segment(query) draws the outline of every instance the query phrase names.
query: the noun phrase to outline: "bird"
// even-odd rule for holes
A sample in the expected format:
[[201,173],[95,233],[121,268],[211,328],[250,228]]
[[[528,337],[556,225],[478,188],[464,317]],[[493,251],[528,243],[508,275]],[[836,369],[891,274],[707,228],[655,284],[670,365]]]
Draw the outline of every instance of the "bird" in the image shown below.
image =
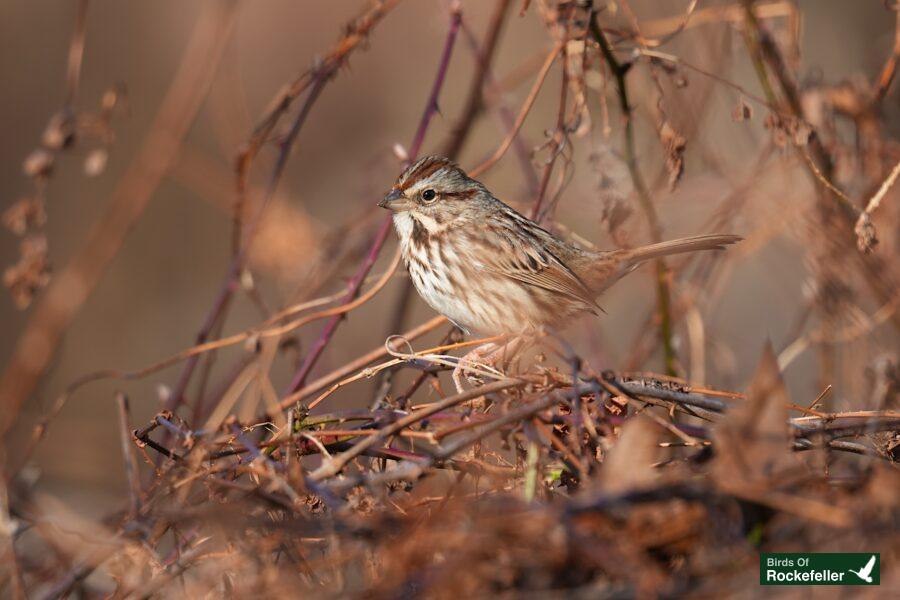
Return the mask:
[[871,574],[876,562],[876,555],[872,555],[866,565],[861,569],[857,571],[849,568],[849,571],[857,575],[861,579],[868,583],[872,583],[873,579]]
[[[706,250],[720,250],[743,239],[731,234],[698,235],[629,249],[597,251],[583,249],[563,240],[498,199],[484,184],[470,177],[457,163],[445,157],[434,155],[421,158],[406,168],[378,205],[392,212],[393,226],[399,238],[401,254],[415,289],[427,304],[467,334],[524,340],[565,324],[579,314],[603,312],[596,300],[605,290],[646,261],[674,254]],[[502,345],[492,342],[471,352],[459,361],[453,379],[461,392],[460,369],[475,359],[495,352]]]

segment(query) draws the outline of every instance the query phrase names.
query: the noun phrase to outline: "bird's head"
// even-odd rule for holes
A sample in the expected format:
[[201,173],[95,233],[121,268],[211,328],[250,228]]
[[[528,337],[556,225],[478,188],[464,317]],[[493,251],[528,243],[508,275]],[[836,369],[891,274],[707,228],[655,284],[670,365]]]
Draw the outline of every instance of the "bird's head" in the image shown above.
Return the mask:
[[425,223],[434,223],[439,226],[464,215],[486,190],[480,183],[472,179],[454,162],[444,157],[436,156],[428,156],[415,162],[402,173],[393,187],[378,205],[397,214],[406,214]]

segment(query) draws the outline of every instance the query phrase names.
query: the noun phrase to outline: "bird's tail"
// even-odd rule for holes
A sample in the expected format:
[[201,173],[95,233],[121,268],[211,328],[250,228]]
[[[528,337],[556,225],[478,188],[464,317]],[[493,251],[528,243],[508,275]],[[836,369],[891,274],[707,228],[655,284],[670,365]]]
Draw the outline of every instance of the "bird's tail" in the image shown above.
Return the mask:
[[706,250],[720,250],[743,239],[739,236],[726,234],[712,234],[689,237],[657,243],[633,249],[591,253],[586,253],[582,259],[574,262],[569,266],[574,268],[577,275],[594,294],[598,295],[624,276],[632,271],[645,261],[674,254]]
[[744,239],[739,236],[727,234],[710,234],[684,238],[657,243],[633,249],[622,251],[621,259],[626,265],[635,266],[645,261],[657,258],[675,254],[706,250],[722,250],[728,245],[735,243]]

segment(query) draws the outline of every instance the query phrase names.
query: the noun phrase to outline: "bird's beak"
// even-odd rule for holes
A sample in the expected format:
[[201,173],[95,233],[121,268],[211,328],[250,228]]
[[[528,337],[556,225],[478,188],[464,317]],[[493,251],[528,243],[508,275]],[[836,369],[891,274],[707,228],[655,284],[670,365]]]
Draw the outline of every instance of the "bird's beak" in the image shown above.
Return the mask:
[[411,208],[412,204],[403,194],[401,190],[397,189],[392,189],[377,206],[385,208],[393,212],[398,212],[407,210]]

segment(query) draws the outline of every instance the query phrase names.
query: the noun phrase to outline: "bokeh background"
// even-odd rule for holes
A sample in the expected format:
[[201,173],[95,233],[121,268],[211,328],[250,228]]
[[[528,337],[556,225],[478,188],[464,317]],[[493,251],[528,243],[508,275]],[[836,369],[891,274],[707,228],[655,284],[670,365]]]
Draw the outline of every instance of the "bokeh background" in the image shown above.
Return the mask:
[[[75,378],[99,369],[139,369],[190,345],[214,299],[230,260],[235,157],[273,97],[334,44],[345,24],[366,5],[360,0],[191,1],[113,2],[90,2],[83,62],[75,109],[96,113],[106,91],[117,84],[128,91],[112,113],[107,165],[93,177],[85,173],[85,161],[98,143],[81,137],[58,157],[46,185],[46,236],[54,272],[61,273],[102,214],[146,137],[188,46],[231,6],[236,12],[199,113],[132,231],[62,338],[44,375],[26,400],[5,450],[11,458],[55,399]],[[731,250],[729,272],[710,289],[675,286],[676,295],[710,296],[698,316],[704,333],[702,353],[691,350],[687,324],[678,324],[675,340],[684,376],[729,389],[744,389],[768,339],[779,353],[816,321],[803,322],[811,284],[809,240],[815,238],[815,185],[791,148],[770,148],[774,134],[765,124],[767,110],[749,97],[763,95],[736,23],[717,19],[690,27],[660,49],[741,86],[749,95],[689,69],[662,75],[667,118],[687,138],[683,178],[673,191],[665,185],[664,154],[655,130],[660,105],[657,87],[645,71],[630,77],[638,138],[638,163],[651,185],[666,237],[693,234],[725,205],[741,203],[727,231],[746,235],[749,241]],[[447,32],[448,5],[436,0],[402,1],[325,90],[300,135],[249,263],[260,300],[271,310],[318,294],[339,292],[354,271],[382,216],[375,204],[402,168],[391,147],[409,144],[427,98]],[[49,0],[0,3],[0,204],[6,207],[35,189],[21,166],[65,101],[67,56],[78,3]],[[150,419],[177,377],[178,367],[139,380],[94,382],[77,393],[53,422],[33,459],[39,487],[94,515],[119,504],[125,493],[114,392],[128,393],[136,425]],[[649,238],[622,159],[621,123],[612,85],[588,77],[590,122],[571,137],[571,172],[554,217],[563,227],[603,247],[644,242]],[[875,78],[894,46],[895,17],[880,0],[796,2],[801,19],[797,69],[804,87]],[[896,360],[897,336],[888,319],[837,348],[837,363],[824,366],[814,344],[791,361],[784,374],[795,403],[808,405],[828,383],[835,387],[827,401],[832,408],[880,408],[871,404],[871,370],[882,360]],[[572,326],[567,337],[595,368],[662,368],[658,350],[640,365],[628,364],[639,333],[655,302],[652,269],[645,268],[612,289],[601,302],[608,314]],[[520,18],[516,6],[505,26],[492,70],[504,91],[487,102],[517,112],[552,41],[533,7]],[[322,373],[384,342],[402,286],[399,278],[344,322],[314,373]],[[465,40],[459,42],[423,149],[436,151],[450,134],[464,104],[475,60]],[[521,133],[527,149],[540,145],[556,120],[560,72],[554,67]],[[481,179],[501,198],[525,210],[533,200],[512,150]],[[459,162],[469,168],[491,154],[505,133],[492,108],[480,115]],[[8,293],[0,295],[0,363],[7,364],[41,294],[27,310],[17,309]],[[272,369],[276,389],[283,389],[303,352],[321,331],[322,322],[307,325]],[[890,194],[876,220],[882,242],[875,250],[896,269],[896,194]],[[648,32],[683,13],[686,1],[629,3]],[[224,332],[236,332],[263,320],[259,302],[242,292],[229,313]],[[463,1],[463,20],[480,39],[492,10],[492,1]],[[889,140],[899,129],[896,86],[881,105],[880,135]],[[335,405],[368,406],[374,383],[365,381],[337,394]],[[863,292],[849,297],[853,323],[873,314],[881,304]],[[839,180],[855,199],[870,191],[850,161]],[[251,175],[252,186],[263,186],[276,154],[271,146],[263,151]],[[18,261],[19,238],[6,230],[0,236],[0,256],[8,266]],[[403,324],[413,326],[433,313],[416,297]],[[615,206],[633,211],[612,235],[604,216]],[[213,366],[212,383],[244,349],[224,351]],[[770,24],[779,42],[790,44],[788,19],[777,17]],[[611,1],[607,21],[627,25],[628,17]],[[749,120],[735,120],[732,113],[744,101],[753,110]],[[886,169],[896,162],[896,147],[884,146]],[[375,271],[380,272],[395,243],[393,236]],[[848,148],[855,132],[842,125]],[[603,95],[610,111],[605,129]],[[724,4],[701,1],[701,9]]]

